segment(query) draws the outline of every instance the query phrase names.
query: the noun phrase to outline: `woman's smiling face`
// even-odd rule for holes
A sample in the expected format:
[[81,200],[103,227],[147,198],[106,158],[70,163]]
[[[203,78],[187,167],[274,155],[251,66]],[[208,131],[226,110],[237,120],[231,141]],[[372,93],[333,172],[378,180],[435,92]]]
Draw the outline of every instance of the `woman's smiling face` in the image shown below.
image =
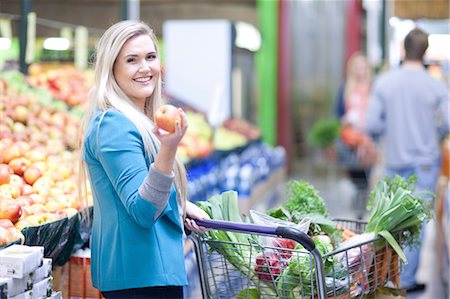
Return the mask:
[[113,73],[118,85],[123,91],[136,105],[142,109],[144,108],[146,98],[152,95],[154,91],[160,75],[160,63],[155,46],[150,36],[146,35],[139,35],[129,39],[123,46],[114,64]]

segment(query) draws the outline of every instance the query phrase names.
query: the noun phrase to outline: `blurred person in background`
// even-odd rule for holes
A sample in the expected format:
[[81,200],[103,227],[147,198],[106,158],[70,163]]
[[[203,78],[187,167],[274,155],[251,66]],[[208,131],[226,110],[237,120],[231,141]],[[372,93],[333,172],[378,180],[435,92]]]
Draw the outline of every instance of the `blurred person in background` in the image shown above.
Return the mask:
[[[416,192],[429,191],[434,193],[440,169],[440,137],[449,130],[449,92],[443,82],[437,80],[431,76],[424,66],[424,55],[428,47],[428,34],[417,28],[410,31],[404,40],[404,59],[402,65],[381,75],[374,84],[368,109],[366,124],[367,131],[376,138],[383,137],[385,156],[385,175],[393,178],[396,174],[407,179],[413,174],[417,175]],[[425,285],[418,283],[415,276],[419,264],[420,246],[415,248],[405,248],[405,252],[408,262],[403,269],[400,281],[400,287],[412,291],[425,288]],[[425,225],[422,225],[421,240],[423,240]]]
[[154,115],[161,104],[161,70],[156,38],[150,27],[143,22],[133,21],[123,21],[112,25],[103,35],[96,46],[95,81],[89,97],[89,104],[82,127],[82,156],[80,172],[81,183],[86,182],[82,175],[87,175],[90,181],[94,203],[91,242],[91,267],[93,286],[99,289],[105,298],[183,298],[183,286],[187,284],[183,246],[184,228],[199,232],[206,231],[204,227],[198,227],[192,219],[208,219],[208,215],[194,204],[186,200],[186,179],[184,166],[176,158],[177,146],[184,135],[188,125],[184,112],[179,108],[182,121],[177,121],[175,133],[164,132],[154,124]]
[[347,63],[346,77],[339,89],[336,102],[336,114],[341,123],[340,138],[337,144],[338,163],[345,169],[350,179],[357,189],[358,194],[356,200],[355,205],[360,211],[358,217],[362,218],[366,208],[369,184],[369,178],[372,166],[377,161],[377,150],[371,139],[365,132],[365,128],[366,116],[372,82],[372,69],[366,56],[361,52],[355,52],[349,59]]
[[347,74],[345,80],[341,85],[338,92],[336,104],[336,113],[343,125],[351,125],[360,131],[364,131],[366,112],[369,101],[369,96],[372,83],[372,72],[371,67],[365,55],[360,52],[355,52],[349,59],[347,63]]

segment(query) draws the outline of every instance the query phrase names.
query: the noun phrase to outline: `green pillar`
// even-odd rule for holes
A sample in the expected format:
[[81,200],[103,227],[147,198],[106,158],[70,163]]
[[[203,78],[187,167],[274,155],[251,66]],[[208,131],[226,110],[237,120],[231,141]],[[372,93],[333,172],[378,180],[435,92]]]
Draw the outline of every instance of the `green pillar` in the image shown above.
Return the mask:
[[258,80],[259,106],[258,125],[261,130],[263,141],[274,146],[277,140],[276,131],[277,133],[277,77],[278,73],[277,66],[278,51],[277,53],[278,33],[278,0],[257,0],[257,6],[259,21],[259,27],[262,38],[262,46],[256,55],[256,64]]

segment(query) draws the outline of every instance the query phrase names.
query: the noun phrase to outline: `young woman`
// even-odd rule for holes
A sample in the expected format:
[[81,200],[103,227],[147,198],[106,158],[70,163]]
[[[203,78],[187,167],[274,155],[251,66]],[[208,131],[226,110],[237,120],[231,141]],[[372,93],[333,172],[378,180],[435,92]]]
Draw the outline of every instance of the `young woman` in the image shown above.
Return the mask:
[[182,121],[177,123],[175,133],[164,132],[155,125],[153,117],[161,102],[161,73],[157,41],[151,28],[144,23],[136,21],[123,21],[113,25],[103,35],[96,46],[95,81],[89,97],[89,104],[82,127],[82,155],[80,176],[87,175],[90,182],[94,204],[91,244],[91,268],[93,285],[107,298],[183,298],[183,286],[187,284],[183,250],[183,228],[203,233],[206,229],[198,226],[191,219],[207,219],[208,215],[194,204],[186,200],[186,179],[184,166],[176,159],[177,146],[184,135],[188,125],[184,112],[179,108]]

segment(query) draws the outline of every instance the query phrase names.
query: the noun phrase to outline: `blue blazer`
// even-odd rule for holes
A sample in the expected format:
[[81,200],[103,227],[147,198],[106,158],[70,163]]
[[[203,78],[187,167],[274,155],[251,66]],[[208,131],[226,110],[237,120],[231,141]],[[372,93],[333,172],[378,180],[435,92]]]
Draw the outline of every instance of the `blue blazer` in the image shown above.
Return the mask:
[[91,269],[93,285],[101,291],[108,291],[142,287],[171,285],[176,286],[187,285],[182,239],[183,231],[176,198],[176,193],[173,185],[167,206],[161,215],[155,221],[154,216],[157,209],[153,204],[140,196],[138,189],[146,176],[153,158],[146,155],[141,135],[133,123],[120,112],[112,109],[104,113],[98,112],[91,120],[86,133],[83,158],[86,163],[91,184],[94,203],[94,211],[91,243]]

